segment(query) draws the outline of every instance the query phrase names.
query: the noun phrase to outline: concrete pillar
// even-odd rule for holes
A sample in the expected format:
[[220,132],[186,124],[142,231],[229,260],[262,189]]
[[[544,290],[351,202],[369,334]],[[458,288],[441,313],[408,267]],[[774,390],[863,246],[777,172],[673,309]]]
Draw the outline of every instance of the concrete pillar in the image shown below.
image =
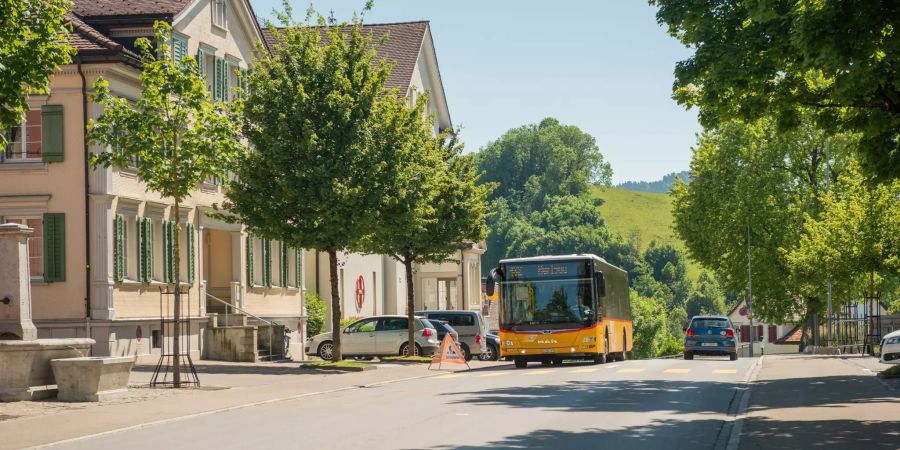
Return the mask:
[[0,255],[4,255],[0,260],[0,339],[11,334],[24,341],[32,341],[37,339],[37,331],[32,321],[30,271],[28,257],[27,238],[33,233],[32,229],[23,224],[0,224]]

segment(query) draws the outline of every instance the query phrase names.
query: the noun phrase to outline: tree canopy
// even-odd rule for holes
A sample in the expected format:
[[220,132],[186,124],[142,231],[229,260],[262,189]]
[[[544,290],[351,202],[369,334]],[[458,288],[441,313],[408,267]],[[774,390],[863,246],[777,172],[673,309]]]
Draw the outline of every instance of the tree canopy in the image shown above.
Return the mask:
[[773,114],[781,129],[792,129],[804,123],[803,116],[812,112],[816,125],[830,131],[841,130],[859,134],[858,148],[868,171],[888,178],[900,178],[900,4],[891,0],[841,0],[819,1],[793,0],[773,2],[738,2],[723,0],[650,0],[659,7],[657,21],[667,26],[670,34],[695,51],[693,56],[677,64],[675,71],[674,98],[687,107],[699,106],[701,123],[707,128],[719,127],[731,119],[751,121]]
[[[20,124],[28,107],[27,98],[28,94],[48,94],[50,86],[49,78],[57,67],[69,63],[76,50],[68,44],[69,27],[64,16],[71,5],[70,0],[0,0],[0,84],[0,130],[7,130]],[[0,147],[5,146],[7,138],[6,133],[0,133]]]

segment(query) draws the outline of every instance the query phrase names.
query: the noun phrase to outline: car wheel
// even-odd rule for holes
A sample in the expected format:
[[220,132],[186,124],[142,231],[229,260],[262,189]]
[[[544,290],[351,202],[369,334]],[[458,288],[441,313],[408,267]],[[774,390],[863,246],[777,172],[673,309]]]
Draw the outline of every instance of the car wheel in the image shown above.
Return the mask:
[[499,347],[491,345],[488,346],[489,357],[488,355],[488,360],[493,361],[499,361],[500,357],[500,351]]
[[516,368],[526,368],[527,366],[527,360],[523,358],[518,357],[514,359],[514,363]]
[[730,355],[730,360],[732,361],[736,361],[738,358],[738,356],[736,352],[732,352]]
[[472,356],[471,352],[469,348],[466,344],[462,344],[460,348],[461,352],[462,350],[463,356],[465,361],[471,361],[472,357]]
[[324,341],[318,346],[317,354],[322,360],[331,361],[333,357],[333,350],[334,350],[332,341]]
[[[408,343],[404,343],[401,347],[399,353],[400,356],[409,356],[409,352]],[[414,356],[418,356],[422,355],[422,350],[419,344],[415,344],[414,347]]]
[[688,351],[684,352],[684,359],[687,360],[693,360],[693,356],[694,356],[692,352],[686,352]]

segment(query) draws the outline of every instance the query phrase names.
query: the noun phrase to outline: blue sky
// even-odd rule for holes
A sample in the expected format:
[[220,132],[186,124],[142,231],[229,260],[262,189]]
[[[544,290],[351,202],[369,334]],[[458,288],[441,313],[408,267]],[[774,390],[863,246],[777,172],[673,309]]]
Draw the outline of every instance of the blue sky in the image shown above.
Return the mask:
[[[462,137],[468,151],[475,151],[512,128],[551,116],[592,134],[614,170],[614,182],[660,179],[666,173],[688,169],[692,147],[700,130],[695,111],[686,111],[671,99],[674,63],[689,56],[691,52],[667,34],[655,21],[655,9],[644,0],[562,0],[541,2],[530,0],[376,0],[374,10],[367,15],[366,23],[430,20],[442,76],[453,122],[463,127]],[[364,0],[313,0],[316,10],[326,14],[330,11],[343,20],[362,7]],[[281,0],[251,0],[258,17],[270,19],[273,7],[281,8]],[[311,1],[290,0],[297,14],[303,14]]]

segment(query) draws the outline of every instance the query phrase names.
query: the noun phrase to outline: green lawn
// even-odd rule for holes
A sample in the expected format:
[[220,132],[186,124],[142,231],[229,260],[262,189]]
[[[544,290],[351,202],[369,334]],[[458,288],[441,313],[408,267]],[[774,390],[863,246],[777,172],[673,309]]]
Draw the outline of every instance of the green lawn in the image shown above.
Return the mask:
[[[671,244],[684,251],[684,244],[675,234],[673,229],[672,204],[671,198],[665,194],[632,191],[613,187],[604,188],[592,187],[592,195],[605,201],[600,209],[608,227],[614,233],[618,233],[628,240],[635,239],[641,251],[645,250],[652,241]],[[697,279],[701,271],[698,265],[689,260],[687,275],[693,280]]]

